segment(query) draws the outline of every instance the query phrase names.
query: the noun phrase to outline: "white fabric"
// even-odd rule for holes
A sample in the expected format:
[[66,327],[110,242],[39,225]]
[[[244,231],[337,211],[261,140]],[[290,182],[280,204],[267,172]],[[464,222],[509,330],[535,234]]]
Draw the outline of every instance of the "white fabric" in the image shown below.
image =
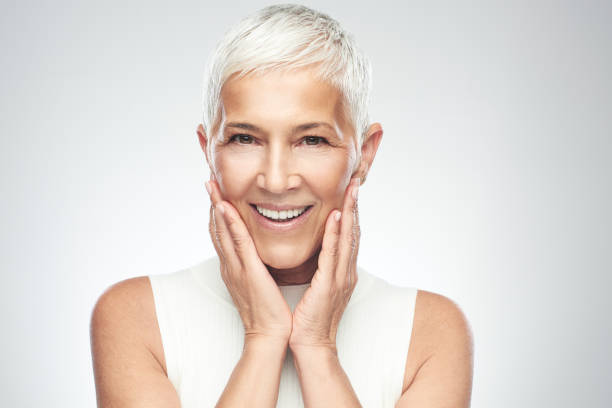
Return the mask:
[[[243,351],[244,328],[238,312],[220,275],[219,259],[215,256],[189,268],[166,274],[149,275],[152,287],[158,321],[166,360],[168,376],[178,393],[183,408],[214,407]],[[401,394],[405,365],[412,329],[417,289],[392,285],[358,267],[358,281],[338,328],[336,339],[339,360],[363,407],[394,407]],[[288,408],[303,407],[302,395],[291,351],[288,349],[282,370],[277,407]],[[309,284],[290,286],[280,286],[281,291],[293,311]]]

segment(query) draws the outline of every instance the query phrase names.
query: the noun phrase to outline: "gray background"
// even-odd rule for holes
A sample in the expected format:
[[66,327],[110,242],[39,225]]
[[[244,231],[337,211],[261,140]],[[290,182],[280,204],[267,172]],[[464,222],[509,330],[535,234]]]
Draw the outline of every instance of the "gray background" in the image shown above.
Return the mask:
[[[360,193],[362,236],[359,264],[393,283],[441,293],[456,301],[468,316],[476,339],[472,407],[606,407],[612,404],[609,382],[612,377],[610,276],[612,112],[611,2],[578,1],[456,2],[304,2],[333,16],[353,32],[372,60],[375,75],[371,119],[383,123],[384,136],[368,180]],[[269,2],[137,2],[3,1],[1,13],[0,234],[1,378],[0,406],[90,407],[96,403],[87,327],[95,300],[111,284],[130,277],[174,271],[192,265],[215,253],[207,232],[209,201],[203,186],[209,174],[194,131],[200,120],[202,73],[206,57],[229,25]]]

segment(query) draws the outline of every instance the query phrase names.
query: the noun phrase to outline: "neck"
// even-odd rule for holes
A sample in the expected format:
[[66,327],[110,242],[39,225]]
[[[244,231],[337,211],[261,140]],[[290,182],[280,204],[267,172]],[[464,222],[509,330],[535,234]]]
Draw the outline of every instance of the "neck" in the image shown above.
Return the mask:
[[275,268],[268,265],[266,265],[269,272],[275,281],[279,286],[284,286],[306,284],[311,281],[318,267],[318,259],[320,248],[315,254],[308,259],[302,264],[294,268],[282,269]]

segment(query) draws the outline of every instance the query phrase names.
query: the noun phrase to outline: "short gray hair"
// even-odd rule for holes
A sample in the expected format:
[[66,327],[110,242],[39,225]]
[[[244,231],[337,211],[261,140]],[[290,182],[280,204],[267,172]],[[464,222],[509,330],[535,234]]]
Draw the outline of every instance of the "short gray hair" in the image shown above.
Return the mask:
[[369,108],[371,88],[371,65],[369,60],[358,47],[352,34],[343,29],[337,21],[325,14],[301,5],[293,4],[279,4],[266,7],[243,19],[229,29],[210,56],[204,75],[203,116],[203,125],[210,138],[221,109],[220,93],[223,85],[229,77],[236,73],[238,78],[252,72],[264,73],[276,69],[288,70],[316,64],[315,76],[337,88],[342,95],[345,112],[354,127],[359,145],[363,142],[369,123]]

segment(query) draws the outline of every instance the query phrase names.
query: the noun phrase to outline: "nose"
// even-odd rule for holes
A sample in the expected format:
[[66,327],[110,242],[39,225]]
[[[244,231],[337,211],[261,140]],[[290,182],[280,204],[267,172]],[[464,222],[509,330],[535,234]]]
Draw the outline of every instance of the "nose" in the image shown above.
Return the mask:
[[260,188],[264,189],[273,194],[281,194],[287,191],[295,188],[299,185],[300,179],[298,175],[294,173],[294,169],[293,162],[290,151],[286,151],[285,145],[270,143],[268,147],[267,151],[263,158],[260,171],[257,177],[257,183]]

